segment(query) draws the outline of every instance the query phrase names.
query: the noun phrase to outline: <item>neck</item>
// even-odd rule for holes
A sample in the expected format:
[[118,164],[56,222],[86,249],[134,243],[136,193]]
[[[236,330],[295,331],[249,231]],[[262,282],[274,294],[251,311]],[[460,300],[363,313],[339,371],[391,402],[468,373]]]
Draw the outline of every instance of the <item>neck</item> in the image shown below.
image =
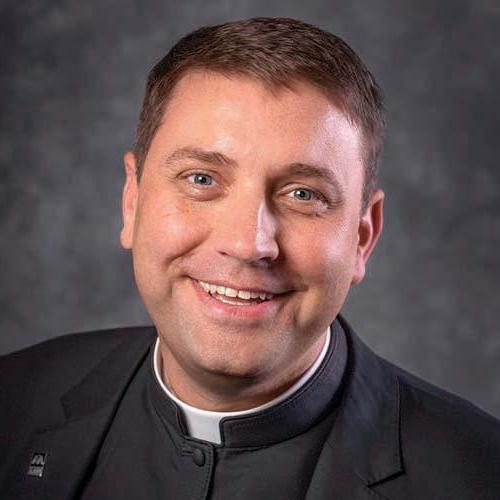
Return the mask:
[[282,395],[294,390],[296,385],[300,385],[302,380],[308,378],[309,372],[314,372],[327,350],[329,337],[328,329],[315,343],[309,351],[289,369],[285,373],[271,374],[264,378],[229,376],[205,371],[193,374],[190,370],[186,370],[175,358],[164,342],[160,339],[157,359],[158,367],[158,373],[170,393],[179,400],[197,409],[215,412],[234,412],[247,410],[262,406],[274,401]]

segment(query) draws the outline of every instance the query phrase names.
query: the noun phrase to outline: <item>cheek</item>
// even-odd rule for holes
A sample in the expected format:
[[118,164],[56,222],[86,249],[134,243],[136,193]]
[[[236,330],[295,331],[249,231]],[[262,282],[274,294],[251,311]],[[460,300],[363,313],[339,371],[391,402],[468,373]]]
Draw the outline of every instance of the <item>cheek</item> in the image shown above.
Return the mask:
[[351,264],[353,250],[352,239],[346,226],[338,224],[326,224],[308,230],[304,228],[300,231],[293,232],[289,238],[287,246],[289,253],[287,260],[298,274],[303,277],[306,286],[320,285],[325,286],[329,283],[335,283]]
[[167,202],[150,198],[140,206],[134,240],[133,253],[137,279],[148,289],[160,284],[158,279],[165,278],[165,271],[175,272],[175,264],[178,259],[186,256],[204,240],[210,231],[205,219],[199,211],[180,202]]
[[304,230],[293,235],[293,242],[289,239],[290,256],[288,260],[294,273],[301,277],[305,291],[302,295],[296,315],[296,321],[309,331],[323,328],[332,321],[342,306],[349,290],[355,261],[355,242],[348,224],[344,225],[338,223],[319,227],[313,231]]

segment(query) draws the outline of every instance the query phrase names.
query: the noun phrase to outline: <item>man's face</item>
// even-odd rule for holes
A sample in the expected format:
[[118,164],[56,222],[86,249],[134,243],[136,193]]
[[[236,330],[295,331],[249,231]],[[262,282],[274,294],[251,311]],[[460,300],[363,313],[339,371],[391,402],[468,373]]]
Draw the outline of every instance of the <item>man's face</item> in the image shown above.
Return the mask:
[[[270,92],[260,82],[244,77],[227,77],[213,72],[190,72],[177,85],[146,158],[140,184],[135,181],[135,160],[131,152],[125,156],[127,177],[124,192],[122,246],[132,249],[135,274],[139,292],[160,334],[163,355],[189,376],[277,382],[302,373],[318,354],[329,324],[333,321],[344,302],[350,286],[362,280],[365,263],[381,231],[383,192],[376,192],[366,213],[360,214],[363,176],[361,134],[322,93],[309,85],[297,82],[293,91],[286,89]],[[240,291],[240,299],[213,293],[220,286]],[[248,301],[249,291],[260,295]]]

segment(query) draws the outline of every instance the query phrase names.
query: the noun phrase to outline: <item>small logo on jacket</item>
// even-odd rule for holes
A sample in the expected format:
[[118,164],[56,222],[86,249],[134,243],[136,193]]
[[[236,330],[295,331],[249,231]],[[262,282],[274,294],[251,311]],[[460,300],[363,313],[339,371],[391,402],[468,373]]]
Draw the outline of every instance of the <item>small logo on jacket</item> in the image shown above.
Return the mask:
[[32,456],[28,470],[27,474],[31,476],[42,477],[44,469],[45,463],[46,465],[47,454],[46,452],[40,453],[42,452],[35,452]]

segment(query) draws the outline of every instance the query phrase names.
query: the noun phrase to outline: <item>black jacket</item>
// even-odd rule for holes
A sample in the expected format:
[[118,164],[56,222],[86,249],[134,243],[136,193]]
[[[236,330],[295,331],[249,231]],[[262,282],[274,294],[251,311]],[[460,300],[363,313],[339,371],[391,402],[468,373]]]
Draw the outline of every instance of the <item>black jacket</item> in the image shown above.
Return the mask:
[[[323,447],[305,500],[445,499],[500,500],[500,422],[466,401],[422,381],[375,355],[339,315],[339,320],[347,335],[349,358],[338,414],[329,437]],[[77,334],[61,337],[0,358],[0,500],[75,500],[92,472],[96,457],[121,398],[156,337],[154,327],[138,327]],[[31,464],[33,475],[42,466],[43,476],[27,475]]]

